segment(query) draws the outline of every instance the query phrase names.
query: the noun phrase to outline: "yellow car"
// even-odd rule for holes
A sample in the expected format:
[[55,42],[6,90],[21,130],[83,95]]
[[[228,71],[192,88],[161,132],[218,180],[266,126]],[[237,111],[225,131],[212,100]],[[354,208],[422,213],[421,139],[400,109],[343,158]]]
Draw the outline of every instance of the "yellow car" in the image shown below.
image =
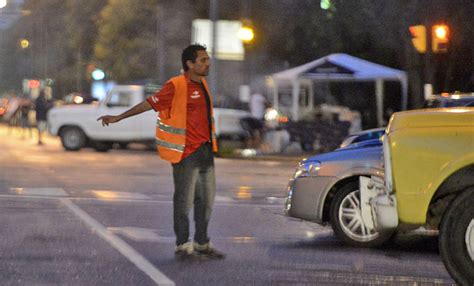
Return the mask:
[[426,109],[395,113],[392,117],[383,140],[385,176],[384,182],[376,177],[360,179],[360,184],[362,207],[362,217],[369,226],[379,232],[414,229],[423,226],[427,228],[439,230],[439,245],[441,256],[449,273],[460,285],[474,285],[474,107],[459,107],[455,108]]

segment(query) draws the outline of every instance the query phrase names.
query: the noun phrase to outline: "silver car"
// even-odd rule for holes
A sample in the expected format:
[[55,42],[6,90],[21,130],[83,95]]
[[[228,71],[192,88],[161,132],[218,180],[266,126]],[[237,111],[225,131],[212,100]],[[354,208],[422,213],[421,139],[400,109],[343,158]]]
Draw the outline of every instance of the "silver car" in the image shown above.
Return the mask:
[[365,130],[352,134],[348,135],[342,142],[339,147],[340,148],[344,148],[351,144],[358,143],[364,141],[370,140],[377,139],[381,138],[385,133],[385,131],[386,127],[380,127],[382,128],[377,128]]
[[374,176],[383,177],[382,158],[383,154],[381,140],[375,139],[352,144],[329,153],[316,155],[303,160],[298,165],[293,177],[289,182],[288,186],[285,212],[289,216],[322,224],[330,223],[337,237],[351,245],[362,247],[371,247],[379,245],[386,241],[393,234],[389,233],[379,233],[374,230],[367,228],[361,216],[359,188],[359,176]]

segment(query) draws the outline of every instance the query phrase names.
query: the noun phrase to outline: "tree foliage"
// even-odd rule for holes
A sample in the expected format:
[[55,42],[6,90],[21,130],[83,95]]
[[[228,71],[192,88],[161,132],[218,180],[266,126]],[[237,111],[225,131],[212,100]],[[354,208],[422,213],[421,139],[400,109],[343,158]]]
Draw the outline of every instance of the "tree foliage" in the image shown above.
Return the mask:
[[[268,0],[250,1],[217,0],[220,19],[236,20],[244,18],[251,19],[256,33],[255,41],[248,48],[249,55],[255,57],[255,74],[267,74],[304,63],[332,53],[342,52],[371,61],[408,71],[412,97],[421,98],[421,86],[430,76],[434,78],[436,91],[473,90],[474,37],[472,12],[474,8],[474,2],[458,0],[389,0],[385,1],[369,0],[348,1],[344,0],[331,0],[333,7],[329,10],[321,9],[319,0]],[[53,78],[61,94],[77,90],[88,91],[90,82],[86,67],[91,64],[104,69],[110,79],[120,82],[126,82],[156,77],[158,70],[158,41],[159,25],[164,25],[166,57],[178,62],[179,46],[189,42],[191,19],[209,16],[209,0],[178,0],[172,1],[142,0],[26,0],[23,9],[31,12],[25,15],[10,29],[2,32],[0,60],[1,89],[19,88],[22,78]],[[443,21],[451,27],[451,38],[448,54],[422,55],[415,52],[411,45],[408,27],[414,24],[430,25],[437,21]],[[17,42],[22,38],[28,38],[31,44],[28,49],[20,49]],[[157,22],[159,11],[166,8],[166,17]],[[166,64],[175,74],[177,65]]]
[[127,81],[131,81],[148,77],[156,72],[156,57],[157,43],[156,38],[157,0],[110,0],[108,4],[102,11],[100,15],[99,28],[99,36],[94,48],[94,53],[95,59],[99,65],[103,67],[111,76],[115,80],[119,82]]

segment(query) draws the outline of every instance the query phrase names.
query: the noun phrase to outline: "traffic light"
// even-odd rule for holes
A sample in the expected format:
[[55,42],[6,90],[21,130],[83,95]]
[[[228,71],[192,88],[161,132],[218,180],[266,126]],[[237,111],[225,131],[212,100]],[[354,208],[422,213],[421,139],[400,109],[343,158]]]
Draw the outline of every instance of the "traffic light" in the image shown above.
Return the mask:
[[432,30],[432,49],[433,53],[440,53],[447,52],[448,48],[449,36],[449,30],[448,26],[443,24],[438,24],[440,25],[433,25]]
[[41,85],[40,81],[35,79],[30,79],[28,83],[28,87],[31,89],[35,89],[40,87]]
[[412,39],[413,46],[414,46],[416,50],[420,53],[425,53],[427,49],[426,38],[426,27],[423,25],[416,25],[414,26],[410,26],[409,29]]
[[105,72],[102,70],[97,68],[93,70],[91,74],[92,78],[92,79],[97,80],[103,80],[105,77]]

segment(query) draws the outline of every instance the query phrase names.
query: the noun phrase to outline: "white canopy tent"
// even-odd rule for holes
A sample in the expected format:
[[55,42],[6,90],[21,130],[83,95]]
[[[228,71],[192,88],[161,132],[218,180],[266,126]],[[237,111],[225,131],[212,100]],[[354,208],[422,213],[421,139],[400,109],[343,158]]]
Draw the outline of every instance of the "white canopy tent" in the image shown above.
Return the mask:
[[312,108],[314,90],[313,86],[314,82],[321,81],[327,81],[331,82],[338,81],[375,81],[375,88],[377,112],[377,121],[379,126],[383,126],[383,107],[384,81],[399,81],[401,85],[401,106],[404,111],[407,107],[407,77],[405,72],[397,69],[390,68],[351,56],[346,54],[339,53],[329,55],[306,64],[270,75],[273,85],[273,99],[274,107],[278,109],[279,105],[279,87],[287,86],[291,86],[292,90],[292,97],[291,116],[293,120],[297,121],[300,113],[299,104],[300,88],[302,84],[309,86],[309,97],[310,105]]

